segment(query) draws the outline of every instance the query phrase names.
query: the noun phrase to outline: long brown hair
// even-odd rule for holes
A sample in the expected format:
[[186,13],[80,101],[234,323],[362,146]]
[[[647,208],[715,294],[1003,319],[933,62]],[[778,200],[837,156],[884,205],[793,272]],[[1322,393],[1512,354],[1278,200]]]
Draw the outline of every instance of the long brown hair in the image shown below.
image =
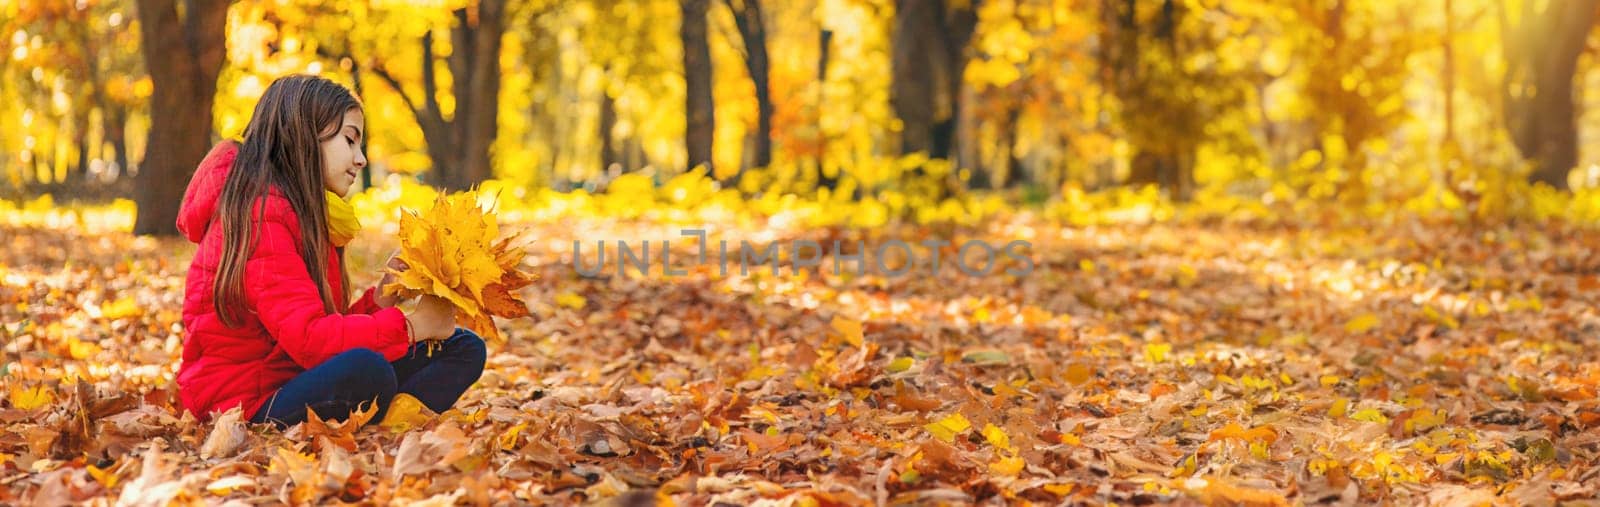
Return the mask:
[[[324,165],[319,143],[336,135],[346,112],[363,106],[345,86],[317,76],[295,75],[275,79],[260,99],[245,130],[244,139],[220,193],[217,214],[223,228],[224,242],[220,264],[213,285],[214,307],[225,326],[234,327],[242,323],[237,312],[245,306],[244,289],[245,268],[265,221],[265,197],[275,188],[290,204],[299,221],[299,254],[316,286],[326,312],[334,313],[347,307],[349,296],[348,276],[340,268],[341,292],[335,300],[327,271],[329,252],[328,219],[323,181]],[[343,265],[343,248],[336,251]]]

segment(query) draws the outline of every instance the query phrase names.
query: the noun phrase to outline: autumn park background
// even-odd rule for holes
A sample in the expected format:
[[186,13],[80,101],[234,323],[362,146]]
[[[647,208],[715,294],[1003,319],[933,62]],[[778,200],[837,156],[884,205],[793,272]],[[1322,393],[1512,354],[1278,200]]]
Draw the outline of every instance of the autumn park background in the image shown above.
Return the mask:
[[[1291,505],[1330,504],[1581,504],[1600,495],[1600,254],[1600,2],[1593,0],[366,0],[0,0],[0,450],[0,504],[380,503],[477,504],[841,504],[962,503]],[[500,320],[485,375],[454,409],[395,427],[315,420],[280,432],[227,416],[201,423],[179,406],[172,380],[182,346],[183,277],[195,245],[176,237],[174,219],[190,173],[215,141],[239,138],[257,97],[278,75],[314,73],[350,86],[365,104],[369,163],[351,200],[365,227],[346,253],[355,284],[371,285],[396,241],[400,213],[429,208],[439,193],[479,188],[502,228],[531,238],[522,268],[539,279],[519,293],[532,317]],[[668,246],[680,275],[617,268],[596,277],[576,272],[574,251],[604,241]],[[681,230],[705,229],[709,241],[779,245],[781,270],[725,273],[693,261],[698,245]],[[964,273],[951,263],[969,241],[1030,243],[1027,272]],[[911,276],[854,272],[853,259],[895,239],[916,245]],[[795,241],[866,246],[826,250],[818,267],[793,267]]]

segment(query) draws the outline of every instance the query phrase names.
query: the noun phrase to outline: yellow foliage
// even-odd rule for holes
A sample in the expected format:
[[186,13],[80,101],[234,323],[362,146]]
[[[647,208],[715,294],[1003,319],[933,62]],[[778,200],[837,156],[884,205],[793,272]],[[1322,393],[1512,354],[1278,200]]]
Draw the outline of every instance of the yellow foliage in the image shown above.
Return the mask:
[[890,362],[890,363],[886,368],[886,370],[892,373],[898,373],[903,372],[911,368],[914,364],[915,360],[910,357],[899,357]]
[[529,316],[527,306],[511,292],[533,283],[534,276],[517,269],[525,255],[522,247],[511,245],[518,239],[516,235],[500,238],[496,215],[480,207],[478,191],[439,196],[432,208],[423,213],[407,212],[401,216],[399,237],[401,245],[399,257],[408,267],[396,273],[398,280],[382,289],[388,294],[409,297],[425,294],[441,297],[451,302],[458,310],[458,319],[465,318],[465,326],[488,338],[500,338],[490,316],[513,318]]
[[37,385],[30,388],[19,385],[13,385],[9,391],[9,400],[12,407],[26,411],[33,410],[54,402],[54,394],[41,385]]
[[1145,345],[1144,350],[1145,358],[1152,363],[1160,363],[1165,361],[1172,348],[1171,344],[1163,343],[1152,343]]
[[1362,333],[1370,330],[1376,327],[1380,323],[1378,315],[1368,313],[1353,318],[1345,323],[1344,327],[1346,331],[1353,333]]
[[1016,476],[1023,470],[1026,464],[1022,458],[1018,457],[1004,457],[990,464],[990,471],[996,475],[1003,476]]
[[992,424],[986,424],[982,431],[982,433],[987,441],[996,448],[1007,450],[1012,450],[1009,440],[1009,437],[1004,430]]
[[957,435],[968,430],[971,426],[970,422],[961,414],[957,413],[946,417],[938,421],[924,425],[924,428],[931,434],[940,440],[946,443],[951,443]]
[[1334,418],[1344,417],[1348,412],[1350,401],[1348,398],[1340,397],[1335,400],[1328,410],[1328,416]]
[[436,415],[412,395],[405,393],[399,393],[393,397],[383,419],[379,424],[393,432],[400,433],[424,424]]
[[1232,422],[1224,427],[1213,431],[1207,441],[1214,441],[1226,439],[1236,439],[1251,443],[1258,442],[1273,443],[1278,437],[1276,431],[1269,426],[1262,426],[1246,429],[1236,422]]
[[582,309],[587,303],[587,298],[570,291],[559,293],[555,298],[556,302],[560,306],[572,309]]
[[858,347],[862,345],[864,339],[862,323],[859,321],[837,316],[831,321],[831,327],[840,337],[853,346]]
[[1351,418],[1358,420],[1379,423],[1387,423],[1388,419],[1385,415],[1376,409],[1369,408],[1367,409],[1362,409],[1351,415]]
[[100,310],[102,317],[111,320],[116,320],[131,317],[136,317],[144,314],[143,309],[139,307],[133,297],[127,296],[102,306]]

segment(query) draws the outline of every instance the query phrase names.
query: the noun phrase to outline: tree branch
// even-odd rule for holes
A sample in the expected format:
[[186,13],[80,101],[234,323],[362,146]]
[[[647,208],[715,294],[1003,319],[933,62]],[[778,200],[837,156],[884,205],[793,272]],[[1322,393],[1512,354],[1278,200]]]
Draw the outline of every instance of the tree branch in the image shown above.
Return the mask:
[[[421,42],[422,46],[422,59],[421,63],[423,74],[423,88],[424,94],[423,101],[426,112],[434,118],[443,121],[442,110],[437,100],[437,92],[435,60],[432,47],[433,33],[431,29],[423,35]],[[467,48],[457,48],[456,51],[461,51]],[[452,76],[458,80],[463,76]]]
[[380,64],[375,64],[368,67],[368,70],[390,86],[400,97],[407,107],[412,111],[414,115],[418,113],[418,107],[412,99],[407,95],[399,81],[394,77]]

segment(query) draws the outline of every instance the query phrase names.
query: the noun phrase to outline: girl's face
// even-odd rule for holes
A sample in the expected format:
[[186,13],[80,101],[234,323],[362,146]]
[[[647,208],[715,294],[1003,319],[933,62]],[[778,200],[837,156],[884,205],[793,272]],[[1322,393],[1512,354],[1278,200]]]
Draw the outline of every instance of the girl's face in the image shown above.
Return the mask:
[[364,120],[362,109],[354,108],[345,113],[333,136],[321,142],[321,149],[324,168],[323,181],[325,189],[345,198],[361,170],[368,163],[361,148]]

